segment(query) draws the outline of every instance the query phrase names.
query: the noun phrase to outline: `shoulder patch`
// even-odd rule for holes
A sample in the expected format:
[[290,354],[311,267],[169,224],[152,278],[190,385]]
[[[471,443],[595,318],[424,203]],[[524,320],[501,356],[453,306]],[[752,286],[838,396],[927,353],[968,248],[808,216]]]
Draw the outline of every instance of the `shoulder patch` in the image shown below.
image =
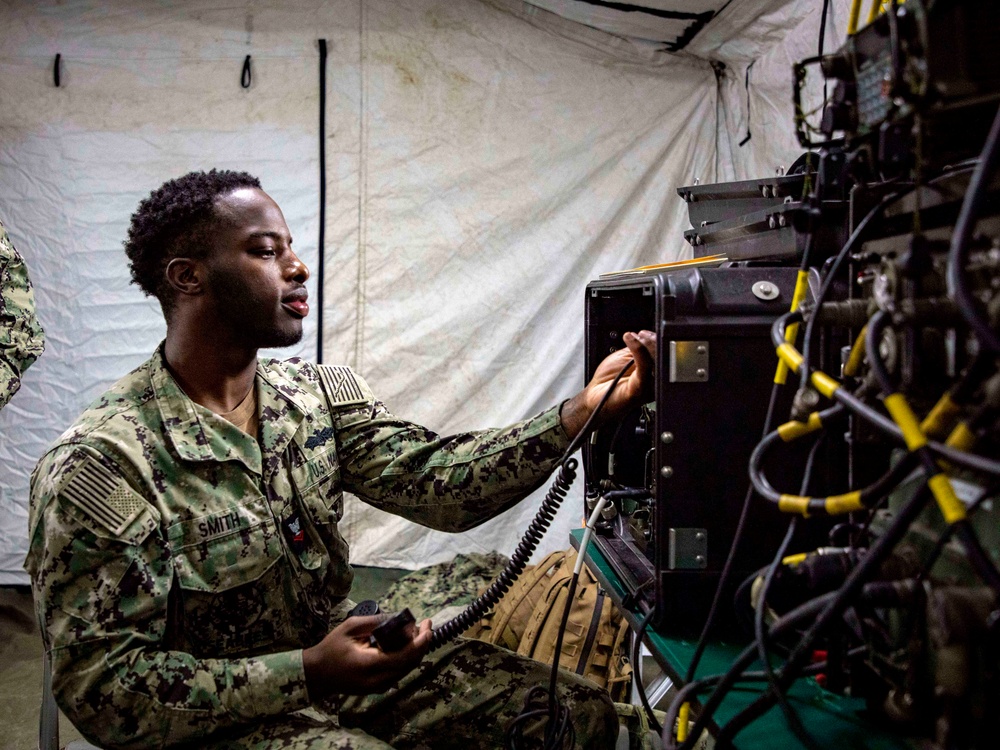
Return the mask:
[[93,458],[88,458],[72,472],[59,493],[76,506],[93,520],[106,528],[116,536],[121,536],[129,525],[136,519],[147,505],[141,496],[130,488],[127,483]]
[[354,373],[349,366],[316,365],[322,387],[326,395],[331,408],[369,402],[373,399],[366,383]]

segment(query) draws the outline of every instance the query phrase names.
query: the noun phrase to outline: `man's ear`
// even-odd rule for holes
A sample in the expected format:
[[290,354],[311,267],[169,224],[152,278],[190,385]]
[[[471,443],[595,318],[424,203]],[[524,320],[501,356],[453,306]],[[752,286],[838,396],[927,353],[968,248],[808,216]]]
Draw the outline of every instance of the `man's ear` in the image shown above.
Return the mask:
[[189,295],[200,295],[203,291],[203,280],[204,268],[196,259],[180,257],[171,260],[166,269],[166,277],[170,286],[179,293]]

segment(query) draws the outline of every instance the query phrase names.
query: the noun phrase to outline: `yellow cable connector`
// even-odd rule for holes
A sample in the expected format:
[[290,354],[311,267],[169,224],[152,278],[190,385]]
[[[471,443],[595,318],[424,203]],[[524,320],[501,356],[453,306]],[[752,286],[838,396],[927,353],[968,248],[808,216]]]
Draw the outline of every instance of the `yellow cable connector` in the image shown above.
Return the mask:
[[686,741],[688,736],[689,723],[690,705],[688,702],[684,702],[681,706],[678,713],[676,737],[678,742],[682,743]]
[[952,524],[966,518],[966,510],[964,505],[955,493],[948,476],[944,473],[939,473],[928,479],[928,485],[947,523]]
[[[960,421],[952,430],[945,441],[945,445],[960,451],[970,451],[978,439],[973,431],[972,431],[967,422]],[[949,473],[953,472],[954,467],[950,462],[940,458],[937,463],[942,470]]]
[[[868,16],[867,23],[870,23],[874,21],[878,15],[886,11],[890,4],[890,0],[872,0],[872,4]],[[897,0],[897,5],[901,5],[905,3],[905,0]]]
[[802,563],[807,558],[809,553],[803,552],[784,557],[781,561],[783,565],[794,567]]
[[813,385],[820,393],[828,398],[832,398],[835,391],[841,387],[839,382],[825,373],[818,371],[813,372],[810,379]]
[[790,442],[806,435],[814,432],[822,428],[822,424],[820,416],[818,412],[813,412],[808,417],[807,421],[801,422],[802,421],[793,420],[780,425],[777,429],[780,438],[785,442]]
[[866,344],[867,324],[861,330],[853,345],[849,355],[848,360],[843,369],[843,373],[845,377],[852,377],[856,375],[864,359],[866,352]]
[[927,439],[921,429],[918,419],[901,393],[893,393],[884,398],[885,406],[893,420],[901,430],[905,443],[912,453],[927,445]]
[[[797,311],[808,292],[809,271],[800,269],[796,278],[796,282],[790,307],[790,312]],[[779,361],[774,378],[774,383],[784,385],[787,379],[789,365],[779,355]],[[799,327],[798,322],[788,325],[785,332],[785,343],[793,346],[797,336]]]
[[857,31],[861,8],[862,0],[852,0],[852,4],[850,8],[847,31],[847,35],[854,35]]
[[825,504],[826,510],[829,515],[839,515],[853,512],[865,509],[865,507],[861,501],[861,491],[854,491],[848,493],[831,496],[825,499]]
[[967,423],[963,421],[958,423],[951,432],[945,442],[947,446],[954,448],[958,450],[967,451],[973,447],[977,439]]
[[785,513],[798,513],[805,517],[809,516],[809,502],[811,498],[804,496],[783,494],[779,496],[778,510]]
[[937,437],[944,433],[960,412],[961,407],[952,400],[950,393],[946,392],[935,405],[920,424],[921,432],[930,437]]
[[788,343],[783,343],[776,349],[779,359],[793,372],[797,372],[802,363],[803,359],[802,355],[796,350],[794,346]]
[[810,505],[813,510],[819,510],[815,504],[822,503],[823,512],[828,515],[840,515],[865,509],[860,490],[850,492],[825,498],[812,498],[803,496],[783,494],[779,496],[778,508],[782,512],[800,514],[807,518],[810,514]]
[[868,24],[872,23],[876,18],[881,8],[881,0],[872,0],[866,22]]

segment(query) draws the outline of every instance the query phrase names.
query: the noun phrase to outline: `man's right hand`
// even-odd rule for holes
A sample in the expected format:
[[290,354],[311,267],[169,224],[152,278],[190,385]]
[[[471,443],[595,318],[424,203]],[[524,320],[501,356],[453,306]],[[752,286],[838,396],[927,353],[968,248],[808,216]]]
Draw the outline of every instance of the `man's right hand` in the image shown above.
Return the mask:
[[382,620],[379,616],[349,617],[316,645],[303,650],[303,664],[310,697],[315,700],[333,693],[363,695],[385,692],[418,664],[429,649],[432,634],[430,619],[421,622],[412,641],[399,651],[386,653],[369,644],[370,635]]

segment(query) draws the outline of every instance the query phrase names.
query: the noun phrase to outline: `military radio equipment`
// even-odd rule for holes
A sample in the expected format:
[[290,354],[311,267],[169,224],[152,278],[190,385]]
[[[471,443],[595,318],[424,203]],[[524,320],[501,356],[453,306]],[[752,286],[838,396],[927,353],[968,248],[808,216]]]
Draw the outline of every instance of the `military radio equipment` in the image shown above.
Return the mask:
[[[803,251],[770,257],[767,263],[798,263],[795,301],[773,317],[769,335],[777,394],[774,417],[744,463],[753,492],[745,544],[763,539],[769,559],[735,588],[735,616],[751,641],[726,674],[690,681],[667,713],[667,728],[694,699],[703,707],[685,739],[664,731],[665,747],[690,750],[725,695],[743,679],[765,679],[770,687],[718,729],[717,743],[726,747],[742,729],[778,704],[800,740],[808,733],[785,694],[795,680],[814,679],[827,691],[864,699],[871,714],[917,746],[935,750],[994,747],[1000,731],[1000,344],[1000,70],[992,45],[1000,20],[1000,5],[969,0],[911,0],[893,3],[835,53],[795,65],[796,120],[801,142],[816,151],[817,177],[788,220]],[[612,465],[631,490],[618,501],[626,520],[618,527],[644,535],[655,559],[673,561],[703,558],[698,534],[654,520],[677,502],[659,486],[679,470],[654,443],[678,440],[658,402],[650,437],[629,460],[615,442]],[[836,86],[818,127],[803,113],[803,81],[813,64]],[[732,434],[758,428],[703,406],[700,419],[711,420],[718,442],[740,443]],[[658,388],[684,385],[670,379],[684,367],[661,356]],[[597,454],[589,468],[599,492],[620,493],[624,487],[601,485],[604,458]],[[720,453],[706,445],[698,462],[715,476]],[[820,247],[831,226],[845,238],[838,248]],[[667,352],[681,343],[665,322]],[[714,378],[718,368],[711,362],[694,370]],[[845,201],[847,210],[827,210],[830,200]],[[762,393],[741,385],[752,401]],[[730,364],[722,377],[740,377]],[[786,532],[776,544],[773,529]]]
[[[873,176],[900,176],[915,168],[931,170],[975,156],[987,133],[1000,93],[1000,60],[995,53],[996,34],[1000,24],[1000,4],[975,0],[913,0],[890,4],[891,9],[852,36],[841,49],[832,54],[805,60],[795,66],[796,125],[800,142],[806,148],[827,146],[841,133],[852,156],[864,162]],[[817,64],[823,77],[834,84],[818,128],[810,126],[804,110],[802,91],[809,67]]]
[[371,638],[372,645],[387,653],[399,651],[412,641],[415,634],[415,618],[408,608],[394,614],[386,613],[380,615],[382,622],[373,630]]

